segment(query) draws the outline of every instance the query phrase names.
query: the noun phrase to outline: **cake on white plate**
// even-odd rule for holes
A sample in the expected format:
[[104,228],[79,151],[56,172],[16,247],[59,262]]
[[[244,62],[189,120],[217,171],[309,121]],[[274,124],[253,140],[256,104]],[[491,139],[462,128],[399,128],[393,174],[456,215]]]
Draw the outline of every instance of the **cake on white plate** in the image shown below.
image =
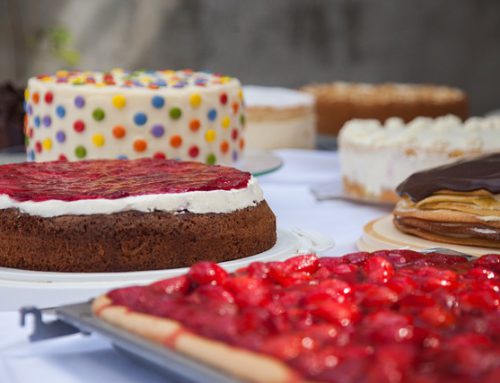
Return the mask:
[[248,149],[259,149],[268,150],[282,148],[292,148],[313,149],[315,145],[315,101],[314,97],[304,92],[280,87],[250,86],[243,86],[247,118],[246,140]]
[[180,159],[209,163],[232,164],[240,158],[245,144],[243,135],[245,120],[241,86],[237,79],[216,74],[186,70],[136,71],[132,72],[117,69],[107,72],[76,72],[60,71],[53,75],[44,75],[30,78],[25,96],[27,152],[29,161],[73,160],[111,158],[133,158],[147,157]]
[[352,120],[346,123],[339,133],[339,156],[344,193],[348,197],[362,200],[395,203],[398,199],[395,190],[399,183],[415,172],[452,162],[458,159],[496,151],[500,151],[500,117],[473,117],[463,122],[457,117],[450,115],[434,119],[419,117],[407,124],[398,118],[390,118],[383,124],[376,120]]

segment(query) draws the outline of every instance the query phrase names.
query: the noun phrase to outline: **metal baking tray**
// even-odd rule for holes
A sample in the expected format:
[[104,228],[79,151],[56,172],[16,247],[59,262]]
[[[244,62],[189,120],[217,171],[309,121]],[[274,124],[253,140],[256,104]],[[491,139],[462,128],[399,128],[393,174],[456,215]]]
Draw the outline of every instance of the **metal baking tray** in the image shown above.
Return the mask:
[[[158,371],[173,382],[185,383],[242,383],[242,381],[218,370],[211,368],[168,348],[116,327],[99,319],[92,314],[91,307],[91,302],[87,302],[46,309],[39,309],[35,307],[25,307],[20,310],[21,318],[21,325],[25,325],[27,316],[32,316],[34,320],[34,328],[29,340],[33,342],[78,333],[88,334],[95,333],[107,338],[117,350],[138,362]],[[51,321],[44,321],[45,317],[51,317]]]

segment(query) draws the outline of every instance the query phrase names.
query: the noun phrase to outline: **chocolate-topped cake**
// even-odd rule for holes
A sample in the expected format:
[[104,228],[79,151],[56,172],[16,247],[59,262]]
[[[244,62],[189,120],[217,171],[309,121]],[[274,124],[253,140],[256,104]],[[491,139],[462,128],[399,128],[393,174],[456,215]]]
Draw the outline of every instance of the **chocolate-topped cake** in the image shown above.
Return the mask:
[[90,272],[151,270],[188,266],[199,260],[225,261],[256,254],[271,248],[276,240],[275,217],[264,199],[257,181],[250,174],[229,167],[209,166],[201,163],[156,159],[132,160],[93,160],[77,162],[53,162],[0,165],[0,266],[15,268],[46,271]]
[[500,248],[500,153],[494,153],[466,161],[462,161],[421,172],[415,173],[398,186],[397,191],[401,198],[394,211],[394,224],[401,231],[434,241],[466,245]]

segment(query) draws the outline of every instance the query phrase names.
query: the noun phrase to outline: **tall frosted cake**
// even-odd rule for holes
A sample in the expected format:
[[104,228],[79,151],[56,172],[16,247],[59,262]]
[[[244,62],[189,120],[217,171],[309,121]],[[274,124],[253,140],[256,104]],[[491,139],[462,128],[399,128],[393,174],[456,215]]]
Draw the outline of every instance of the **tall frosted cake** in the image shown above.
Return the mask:
[[242,91],[240,83],[237,79],[216,74],[188,70],[136,71],[132,72],[116,69],[109,72],[75,72],[61,71],[53,75],[43,75],[29,80],[25,96],[25,103],[27,116],[25,130],[27,141],[27,154],[30,161],[73,160],[108,158],[133,158],[147,157],[191,160],[212,164],[231,164],[238,160],[244,149],[245,143],[243,135],[245,120]]

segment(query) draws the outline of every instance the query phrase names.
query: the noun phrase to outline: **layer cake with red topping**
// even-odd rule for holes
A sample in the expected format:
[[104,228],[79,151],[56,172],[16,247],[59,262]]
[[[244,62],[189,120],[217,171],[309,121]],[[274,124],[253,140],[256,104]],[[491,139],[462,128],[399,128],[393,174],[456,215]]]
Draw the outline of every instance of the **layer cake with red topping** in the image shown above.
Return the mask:
[[140,159],[136,160],[93,160],[77,162],[58,161],[54,162],[0,165],[0,266],[24,269],[50,271],[91,272],[149,270],[188,266],[199,260],[225,261],[256,254],[271,248],[276,240],[275,216],[267,205],[257,181],[248,173],[227,167],[206,165],[199,163],[157,159]]
[[187,274],[148,285],[116,289],[96,299],[93,304],[94,314],[109,323],[248,381],[265,383],[308,382],[378,383],[383,382],[419,383],[456,382],[499,382],[500,375],[500,256],[492,254],[470,261],[465,257],[440,254],[425,255],[409,250],[385,250],[374,253],[355,253],[336,258],[318,258],[313,255],[298,256],[282,262],[255,262],[230,274],[216,264],[205,262],[194,265]]

